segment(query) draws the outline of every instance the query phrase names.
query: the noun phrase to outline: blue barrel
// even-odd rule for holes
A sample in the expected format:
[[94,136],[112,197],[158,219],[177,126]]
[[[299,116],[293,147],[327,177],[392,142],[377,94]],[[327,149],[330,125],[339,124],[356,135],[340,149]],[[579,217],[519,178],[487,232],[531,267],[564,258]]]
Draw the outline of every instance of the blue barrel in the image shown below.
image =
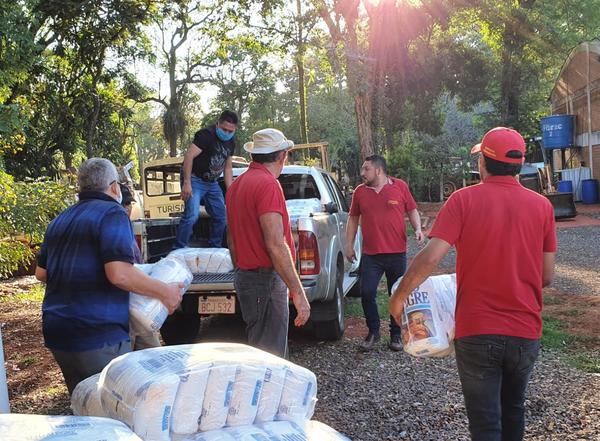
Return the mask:
[[557,191],[561,193],[573,193],[573,190],[572,181],[568,180],[563,180],[565,181],[558,181],[557,186]]
[[599,199],[598,188],[598,180],[594,179],[587,179],[582,181],[582,202],[586,204],[593,204],[598,203]]
[[574,129],[575,115],[553,115],[548,117],[542,118],[540,123],[542,134],[542,144],[545,149],[552,149],[573,147],[574,143]]

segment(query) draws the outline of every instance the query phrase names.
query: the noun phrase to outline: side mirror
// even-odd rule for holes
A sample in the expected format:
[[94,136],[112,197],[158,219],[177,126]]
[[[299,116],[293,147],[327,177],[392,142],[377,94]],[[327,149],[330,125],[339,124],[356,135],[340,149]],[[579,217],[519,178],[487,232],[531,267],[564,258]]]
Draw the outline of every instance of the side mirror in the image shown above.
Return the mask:
[[326,204],[325,204],[324,208],[327,213],[332,214],[337,213],[339,210],[337,205],[335,202],[331,202]]

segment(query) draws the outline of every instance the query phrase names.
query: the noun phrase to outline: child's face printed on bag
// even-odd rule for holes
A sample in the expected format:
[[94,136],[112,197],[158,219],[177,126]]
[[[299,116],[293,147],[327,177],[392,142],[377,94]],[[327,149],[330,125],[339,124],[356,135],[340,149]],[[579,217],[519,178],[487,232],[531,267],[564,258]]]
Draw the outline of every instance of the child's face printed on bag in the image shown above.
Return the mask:
[[409,316],[408,324],[408,328],[410,333],[415,340],[423,339],[430,337],[431,334],[429,330],[426,325],[426,318],[424,314],[420,312],[415,312]]

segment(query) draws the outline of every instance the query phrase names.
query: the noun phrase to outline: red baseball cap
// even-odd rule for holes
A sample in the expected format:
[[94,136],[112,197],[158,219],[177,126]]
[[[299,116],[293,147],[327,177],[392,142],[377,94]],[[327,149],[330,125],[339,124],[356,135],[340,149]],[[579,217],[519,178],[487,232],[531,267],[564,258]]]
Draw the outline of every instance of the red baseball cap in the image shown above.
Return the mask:
[[[471,151],[472,155],[480,152],[485,156],[498,161],[513,164],[523,164],[525,157],[525,143],[523,137],[516,130],[504,127],[496,127],[486,133],[479,144],[474,145]],[[506,155],[511,151],[520,152],[520,156],[518,153],[511,154],[510,156]]]

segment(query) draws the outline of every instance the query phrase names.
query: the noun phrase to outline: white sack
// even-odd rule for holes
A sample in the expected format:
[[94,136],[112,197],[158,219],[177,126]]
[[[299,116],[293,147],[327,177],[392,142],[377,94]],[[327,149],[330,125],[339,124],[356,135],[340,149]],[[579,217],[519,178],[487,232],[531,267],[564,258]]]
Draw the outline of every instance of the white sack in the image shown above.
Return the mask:
[[[416,357],[439,357],[450,355],[453,351],[453,343],[455,325],[454,314],[456,299],[456,274],[432,276],[427,279],[409,295],[405,302],[401,327],[402,339],[405,352]],[[394,284],[392,291],[396,289],[401,279]]]
[[180,377],[180,381],[178,391],[175,399],[171,430],[174,434],[192,434],[198,431],[198,421],[202,412],[204,397],[212,363],[206,362],[199,362],[195,365],[192,361],[188,367],[188,373],[183,372],[179,373]]
[[125,354],[111,361],[101,373],[99,384],[102,406],[108,416],[126,423],[136,434],[145,439],[150,439],[154,441],[169,441],[169,432],[173,407],[180,379],[176,372],[175,365],[181,366],[186,353],[161,347],[148,349]]
[[142,441],[126,426],[120,422],[106,418],[73,416],[50,416],[15,414],[0,414],[0,436],[3,441],[46,441],[52,439],[70,441],[78,441],[82,440],[89,441]]
[[[168,315],[168,310],[158,299],[131,292],[129,302],[130,326],[134,334],[145,334],[159,331]],[[150,277],[157,279],[165,283],[183,283],[182,293],[183,295],[191,283],[193,276],[186,266],[176,259],[170,259],[166,258],[153,265],[150,269]],[[135,265],[143,271],[149,269],[147,265]]]
[[226,423],[237,369],[237,365],[222,364],[224,365],[216,365],[211,369],[204,397],[202,412],[199,421],[199,430],[206,431],[218,429],[224,427]]
[[73,392],[71,399],[71,407],[75,416],[90,416],[105,417],[106,415],[102,408],[100,397],[100,393],[98,389],[98,384],[100,373],[98,373],[87,378],[78,383]]
[[316,198],[310,198],[308,199],[294,199],[286,200],[286,206],[289,216],[292,217],[308,216],[312,213],[318,213],[324,211],[320,200]]
[[288,371],[286,377],[278,410],[275,420],[302,422],[311,418],[314,412],[317,388],[316,377],[312,372],[307,369],[302,368]]
[[305,432],[307,441],[350,441],[350,439],[344,435],[338,432],[334,429],[320,422],[312,420],[306,423],[304,427]]
[[212,431],[200,432],[190,435],[173,435],[172,441],[236,441],[236,438],[227,433],[224,429],[218,429]]
[[193,274],[210,273],[225,273],[233,271],[233,266],[229,250],[226,248],[181,248],[171,252],[168,257],[173,257],[184,260],[189,269]]
[[237,370],[230,403],[226,424],[228,426],[240,426],[252,424],[255,420],[262,389],[265,378],[266,371],[266,367],[260,367],[240,365]]
[[255,420],[255,423],[274,421],[279,407],[284,386],[286,376],[288,368],[285,366],[270,365],[266,369],[264,381],[259,401],[258,408]]

